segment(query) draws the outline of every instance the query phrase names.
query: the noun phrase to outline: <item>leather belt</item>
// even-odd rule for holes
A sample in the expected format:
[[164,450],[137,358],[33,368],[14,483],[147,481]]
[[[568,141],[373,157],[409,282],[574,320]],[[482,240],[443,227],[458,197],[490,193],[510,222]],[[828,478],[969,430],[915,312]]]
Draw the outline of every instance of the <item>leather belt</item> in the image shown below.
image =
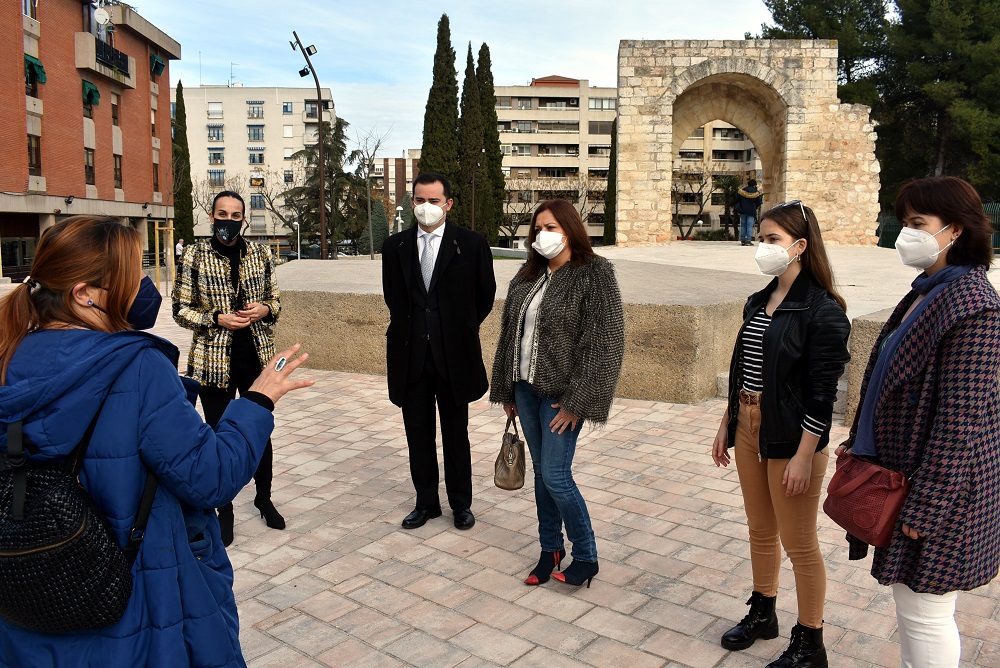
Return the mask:
[[756,392],[751,392],[744,389],[739,389],[739,399],[740,403],[751,406],[756,406],[760,405],[761,394]]

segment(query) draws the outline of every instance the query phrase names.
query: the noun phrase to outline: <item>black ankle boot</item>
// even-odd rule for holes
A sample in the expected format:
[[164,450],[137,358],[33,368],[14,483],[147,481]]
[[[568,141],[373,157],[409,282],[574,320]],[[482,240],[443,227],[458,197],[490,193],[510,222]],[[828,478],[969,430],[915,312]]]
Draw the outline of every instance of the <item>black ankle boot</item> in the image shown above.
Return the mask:
[[550,578],[552,571],[560,568],[561,561],[565,558],[566,554],[565,549],[561,549],[557,552],[549,552],[541,551],[538,563],[525,580],[525,584],[530,585],[538,585],[546,583]]
[[793,627],[791,633],[791,640],[788,647],[777,660],[768,664],[767,668],[827,668],[828,664],[827,655],[823,641],[823,628],[814,629],[797,623]]
[[265,521],[268,527],[275,529],[281,530],[285,529],[285,521],[273,504],[269,498],[255,497],[254,504],[260,512],[261,516]]
[[218,509],[218,516],[220,527],[222,542],[227,547],[234,541],[234,514],[232,504],[226,507]]
[[747,602],[750,606],[750,610],[740,623],[722,635],[721,646],[732,651],[747,649],[759,638],[770,639],[778,637],[778,622],[775,610],[776,597],[768,597],[754,591]]

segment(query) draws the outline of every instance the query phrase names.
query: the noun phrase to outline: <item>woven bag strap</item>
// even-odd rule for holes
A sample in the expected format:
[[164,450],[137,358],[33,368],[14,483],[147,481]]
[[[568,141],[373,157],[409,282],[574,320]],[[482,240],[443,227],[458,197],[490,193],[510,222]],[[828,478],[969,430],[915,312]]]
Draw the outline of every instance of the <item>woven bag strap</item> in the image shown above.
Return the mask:
[[11,508],[12,518],[16,521],[23,521],[27,482],[26,470],[24,466],[25,458],[23,451],[23,429],[22,420],[7,424],[7,457],[9,465],[13,472],[12,476],[13,490]]
[[89,424],[83,436],[78,444],[70,454],[67,460],[67,469],[73,473],[73,475],[78,475],[83,463],[92,436],[107,400],[110,395],[110,391],[102,400],[93,418]]

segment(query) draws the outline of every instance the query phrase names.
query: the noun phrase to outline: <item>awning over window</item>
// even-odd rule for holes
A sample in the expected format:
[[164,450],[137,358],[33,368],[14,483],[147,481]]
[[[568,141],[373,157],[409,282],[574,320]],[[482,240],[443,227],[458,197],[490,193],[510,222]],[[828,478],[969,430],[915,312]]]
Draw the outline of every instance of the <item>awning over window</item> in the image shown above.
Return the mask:
[[265,104],[265,102],[261,100],[248,100],[245,102],[249,105],[261,105]]
[[99,90],[95,84],[85,80],[83,82],[83,98],[84,104],[89,104],[95,106],[99,104],[101,95]]
[[257,147],[253,146],[247,148],[248,151],[255,151],[253,152],[260,151],[264,151],[265,147],[261,146]]
[[46,75],[45,70],[40,60],[29,55],[25,54],[24,56],[25,70],[33,72],[36,82],[42,84],[46,83]]
[[158,55],[154,53],[150,55],[150,71],[152,76],[158,76],[163,73],[165,66],[164,60]]
[[220,123],[208,123],[207,126],[209,128],[220,128],[224,127],[224,124]]

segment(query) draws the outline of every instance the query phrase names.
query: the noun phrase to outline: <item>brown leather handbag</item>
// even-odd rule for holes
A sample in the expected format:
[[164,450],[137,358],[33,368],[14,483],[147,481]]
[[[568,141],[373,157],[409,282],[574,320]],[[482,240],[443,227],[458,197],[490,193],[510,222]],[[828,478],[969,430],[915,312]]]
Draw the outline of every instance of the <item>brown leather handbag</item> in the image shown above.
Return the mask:
[[902,473],[890,470],[870,461],[846,453],[837,459],[836,470],[828,485],[828,494],[823,506],[824,512],[851,535],[875,547],[888,547],[897,521],[911,484]]
[[[508,419],[500,450],[495,463],[495,484],[498,488],[512,491],[523,488],[525,475],[525,450],[524,442],[519,436],[514,414],[511,414]],[[513,424],[514,431],[510,434],[510,429]]]

